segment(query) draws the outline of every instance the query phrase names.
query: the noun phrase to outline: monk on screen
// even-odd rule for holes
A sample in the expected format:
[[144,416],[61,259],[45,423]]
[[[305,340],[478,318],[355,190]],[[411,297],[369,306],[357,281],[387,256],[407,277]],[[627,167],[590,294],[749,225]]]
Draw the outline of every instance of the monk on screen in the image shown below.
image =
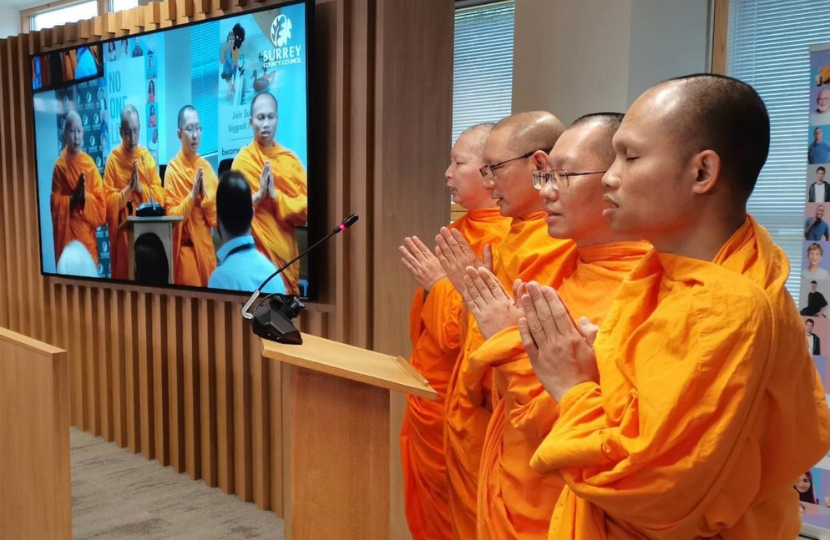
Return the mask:
[[[298,251],[295,227],[307,225],[307,183],[306,172],[298,157],[291,151],[277,143],[275,139],[278,120],[278,107],[276,98],[268,92],[262,92],[251,101],[250,124],[254,132],[254,139],[250,145],[241,149],[233,161],[232,168],[241,172],[250,185],[255,212],[252,228],[256,248],[279,268],[296,256]],[[300,266],[294,263],[281,274],[288,294],[299,295]]]
[[[446,463],[444,452],[444,410],[447,385],[460,350],[459,326],[462,315],[462,299],[450,283],[438,260],[429,247],[416,237],[409,237],[401,248],[402,262],[419,284],[414,296],[410,314],[410,334],[413,347],[410,362],[429,382],[439,396],[434,401],[408,395],[400,440],[404,478],[405,510],[410,531],[416,540],[453,540],[449,506]],[[450,164],[445,174],[454,202],[465,208],[467,213],[448,227],[460,233],[477,256],[481,257],[485,246],[496,247],[509,228],[510,220],[502,216],[484,185],[479,169],[484,165],[481,154],[493,124],[482,124],[468,129],[459,136],[452,150]]]
[[216,228],[216,191],[218,180],[210,164],[198,154],[202,132],[198,114],[194,107],[187,105],[181,109],[178,115],[178,137],[182,143],[180,152],[167,164],[164,182],[166,215],[182,215],[185,221],[175,226],[173,240],[174,280],[177,285],[205,287],[217,263],[211,230]]
[[107,159],[104,175],[104,190],[107,209],[107,220],[111,249],[111,279],[124,280],[128,279],[129,250],[127,235],[127,217],[134,214],[140,204],[152,201],[160,205],[164,205],[164,193],[155,160],[147,149],[139,144],[140,138],[140,123],[137,109],[132,105],[127,105],[122,109],[120,131],[123,143],[111,151]]
[[96,228],[105,224],[106,212],[102,191],[102,180],[94,160],[82,150],[84,131],[81,119],[77,112],[71,111],[66,115],[64,134],[64,148],[54,166],[52,180],[51,207],[55,252],[55,261],[57,265],[65,246],[76,239],[88,250],[97,266],[98,260],[98,252],[96,240]]
[[823,390],[810,355],[803,346],[803,323],[784,285],[791,269],[784,254],[745,209],[768,152],[771,126],[763,101],[749,85],[724,76],[694,75],[664,82],[643,94],[631,107],[613,139],[616,160],[603,179],[610,208],[605,213],[613,231],[650,241],[654,248],[624,281],[600,330],[566,306],[554,289],[529,283],[521,303],[527,318],[519,322],[523,340],[539,379],[558,404],[558,419],[531,461],[538,471],[562,476],[566,484],[552,517],[549,539],[658,539],[687,540],[700,538],[790,540],[799,535],[800,523],[796,479],[824,456],[830,446],[830,420]]
[[[484,268],[469,268],[464,299],[486,341],[472,353],[464,381],[466,387],[475,393],[483,376],[491,369],[498,398],[485,438],[478,487],[478,540],[547,539],[551,515],[564,485],[560,476],[541,474],[530,467],[530,459],[556,420],[556,404],[534,374],[517,326],[522,311],[514,305],[513,295],[499,285],[498,280]],[[575,255],[560,265],[551,280],[559,283],[559,294],[572,312],[600,322],[604,318],[622,281],[650,248],[648,244],[635,241],[626,234],[612,231],[602,212],[609,205],[603,199],[602,176],[615,160],[611,141],[622,119],[622,114],[605,113],[581,117],[562,134],[548,157],[549,170],[534,173],[535,183],[545,204],[547,231],[552,238],[571,239],[578,246]]]
[[[436,253],[452,285],[460,294],[465,289],[464,276],[468,266],[492,265],[494,273],[504,287],[509,289],[515,279],[549,281],[562,262],[573,254],[575,247],[572,241],[551,239],[547,233],[544,204],[533,185],[532,172],[547,169],[547,155],[564,129],[563,122],[548,112],[526,112],[507,117],[495,126],[485,144],[482,175],[503,216],[511,218],[510,229],[487,264],[475,256],[459,232],[443,229],[437,239]],[[459,540],[476,539],[476,514],[479,466],[485,434],[492,410],[491,384],[489,373],[482,376],[480,386],[473,393],[462,384],[469,365],[470,356],[484,340],[477,328],[474,319],[469,316],[464,326],[460,356],[451,375],[446,398],[445,445],[454,536]]]

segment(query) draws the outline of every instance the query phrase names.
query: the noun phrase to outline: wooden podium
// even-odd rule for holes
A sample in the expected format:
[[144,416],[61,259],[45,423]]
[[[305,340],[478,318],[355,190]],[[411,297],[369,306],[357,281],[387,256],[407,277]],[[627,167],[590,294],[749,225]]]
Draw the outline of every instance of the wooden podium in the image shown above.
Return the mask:
[[283,433],[287,440],[284,465],[285,538],[289,540],[385,540],[390,538],[390,460],[397,457],[390,454],[390,390],[435,399],[437,395],[424,378],[403,359],[303,334],[304,345],[285,345],[263,339],[264,356],[286,364],[287,383],[283,387],[286,394],[283,409]]
[[128,268],[128,277],[131,281],[135,279],[134,247],[135,239],[146,233],[156,234],[160,239],[164,246],[169,268],[169,283],[173,284],[175,275],[174,268],[175,261],[174,261],[172,248],[173,244],[173,233],[172,229],[174,225],[183,220],[183,216],[172,216],[142,217],[130,216],[127,218],[128,226],[128,243],[129,247]]

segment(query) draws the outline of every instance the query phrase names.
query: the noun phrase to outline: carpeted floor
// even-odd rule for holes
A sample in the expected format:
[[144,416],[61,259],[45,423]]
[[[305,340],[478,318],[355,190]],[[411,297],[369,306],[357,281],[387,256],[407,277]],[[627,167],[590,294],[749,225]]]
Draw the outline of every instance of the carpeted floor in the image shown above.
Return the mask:
[[236,497],[205,486],[201,481],[193,481],[185,474],[177,474],[169,467],[162,467],[155,461],[151,461],[73,428],[71,432],[72,515],[74,540],[94,539],[99,540],[239,540],[258,539],[283,540],[283,521],[270,512],[261,511],[254,504],[241,502]]

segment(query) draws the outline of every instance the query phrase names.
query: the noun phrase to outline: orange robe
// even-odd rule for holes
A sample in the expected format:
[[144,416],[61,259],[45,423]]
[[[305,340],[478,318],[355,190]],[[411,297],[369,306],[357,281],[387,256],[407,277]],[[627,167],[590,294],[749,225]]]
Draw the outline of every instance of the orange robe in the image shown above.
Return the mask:
[[[553,509],[564,485],[559,475],[542,475],[530,467],[530,459],[556,420],[556,404],[551,395],[547,393],[534,373],[528,356],[522,344],[518,327],[514,326],[494,335],[472,354],[465,384],[469,391],[479,386],[481,374],[491,369],[500,398],[494,409],[485,439],[481,463],[478,492],[478,540],[546,539]],[[597,325],[607,314],[617,290],[624,279],[651,247],[645,243],[614,243],[579,248],[577,257],[562,265],[553,281],[562,280],[557,290],[574,319],[584,316]]]
[[[177,285],[206,287],[210,276],[217,264],[216,255],[211,230],[216,227],[216,203],[215,199],[218,182],[216,175],[209,163],[198,155],[189,158],[181,151],[167,165],[164,182],[166,215],[182,215],[185,221],[175,226],[173,235],[174,281]],[[203,183],[206,195],[195,200],[190,195],[199,166],[203,168]]]
[[[278,269],[298,254],[295,227],[307,225],[307,181],[305,169],[294,153],[277,144],[272,147],[266,148],[253,141],[249,146],[242,148],[233,161],[232,169],[240,171],[249,183],[252,193],[256,193],[260,187],[260,179],[266,160],[270,160],[276,188],[276,200],[267,196],[256,208],[252,228],[256,248],[269,258]],[[295,263],[281,274],[288,294],[297,295],[300,291],[299,287],[300,265]]]
[[[406,516],[410,531],[415,540],[453,540],[447,486],[447,475],[443,444],[444,400],[449,379],[460,349],[459,336],[459,319],[462,313],[463,300],[446,278],[441,283],[434,285],[427,296],[421,286],[415,293],[410,315],[410,335],[413,346],[410,362],[429,382],[439,395],[435,401],[408,395],[400,439],[403,473]],[[481,256],[484,246],[489,244],[495,249],[507,232],[511,221],[501,216],[499,208],[470,210],[448,227],[459,231],[477,254]]]
[[[51,208],[55,253],[55,263],[57,263],[65,246],[73,240],[77,239],[86,247],[97,266],[98,260],[98,252],[96,238],[96,228],[104,225],[106,216],[101,176],[93,159],[83,151],[77,154],[70,153],[64,148],[54,166],[52,181]],[[70,210],[70,197],[75,190],[81,173],[84,174],[85,201],[83,208],[76,207]]]
[[[476,511],[479,467],[485,434],[492,411],[490,369],[483,375],[480,387],[474,392],[468,391],[463,382],[465,374],[469,368],[470,356],[484,341],[471,314],[467,316],[466,331],[459,359],[456,363],[448,387],[446,400],[445,445],[449,483],[450,503],[455,537],[459,540],[476,539]],[[573,242],[554,239],[548,235],[545,220],[546,212],[540,211],[512,221],[510,230],[494,254],[494,273],[507,290],[511,292],[513,281],[518,278],[527,281],[535,280],[547,283],[565,261],[574,256],[575,248]]]
[[594,345],[602,383],[582,383],[569,390],[558,405],[558,421],[535,455],[531,465],[543,472],[558,472],[568,484],[554,509],[549,538],[559,540],[584,539],[608,540],[651,539],[687,540],[700,538],[790,540],[798,535],[800,523],[794,480],[822,458],[830,446],[830,419],[823,389],[812,360],[803,345],[805,327],[785,286],[790,264],[766,231],[750,217],[710,262],[651,251],[622,285]]
[[[134,214],[139,205],[153,199],[156,203],[164,205],[164,192],[154,159],[145,147],[139,147],[132,153],[127,153],[121,144],[111,151],[107,159],[104,175],[106,209],[111,249],[111,278],[119,280],[127,280],[129,276],[128,266],[129,250],[126,225],[127,217]],[[135,190],[129,199],[122,197],[121,192],[130,182],[132,177],[133,163],[138,160],[138,173],[142,188],[140,196]],[[128,203],[132,203],[132,213],[129,213]]]

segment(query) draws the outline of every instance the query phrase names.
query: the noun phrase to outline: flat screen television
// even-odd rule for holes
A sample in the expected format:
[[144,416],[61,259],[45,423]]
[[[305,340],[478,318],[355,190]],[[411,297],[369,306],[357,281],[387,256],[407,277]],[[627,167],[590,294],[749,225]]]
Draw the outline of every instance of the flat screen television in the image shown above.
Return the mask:
[[[35,55],[30,58],[37,172],[42,274],[153,285],[251,292],[265,277],[308,245],[308,222],[316,218],[309,205],[308,169],[310,164],[309,77],[313,1],[291,2],[241,14]],[[267,292],[285,292],[306,298],[317,296],[312,272],[305,258],[268,284]],[[252,205],[244,204],[249,191]]]

